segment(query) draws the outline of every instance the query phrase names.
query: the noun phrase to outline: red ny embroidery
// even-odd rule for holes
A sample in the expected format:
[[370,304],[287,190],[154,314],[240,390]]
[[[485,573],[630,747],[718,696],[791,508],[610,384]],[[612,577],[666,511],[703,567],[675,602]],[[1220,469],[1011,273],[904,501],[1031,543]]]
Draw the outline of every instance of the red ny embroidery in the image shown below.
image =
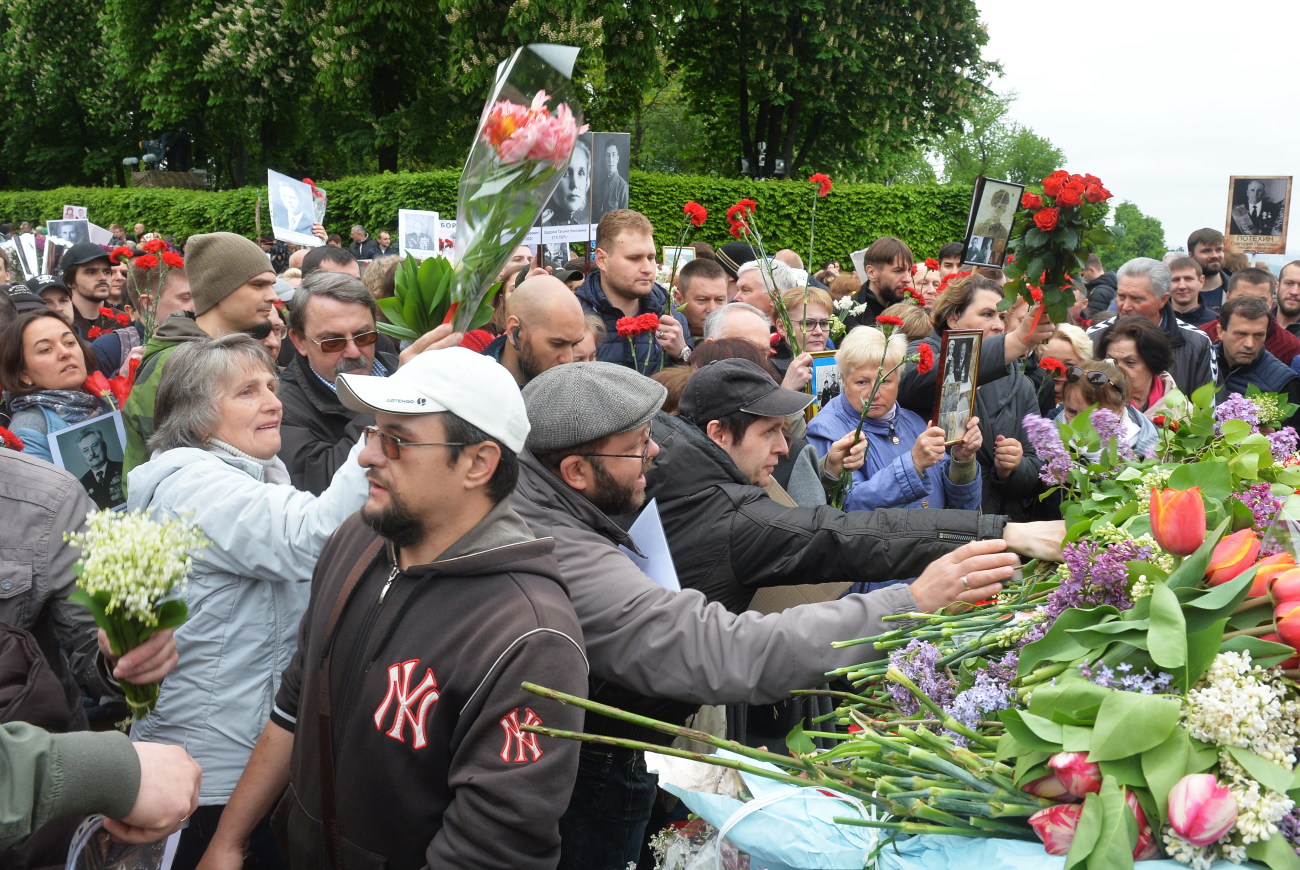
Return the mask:
[[[503,761],[518,763],[537,761],[544,754],[538,743],[538,735],[522,731],[519,716],[519,708],[515,708],[499,720],[505,735],[503,747],[499,755]],[[544,723],[531,708],[525,708],[523,725],[537,726]]]
[[400,742],[405,742],[405,728],[408,723],[413,731],[412,748],[423,749],[427,744],[425,726],[428,713],[432,706],[440,697],[432,670],[427,668],[423,679],[412,690],[411,679],[419,660],[414,659],[391,665],[387,669],[389,686],[384,699],[375,712],[373,717],[376,728],[381,731],[390,706],[395,703],[395,713],[392,725],[384,734]]

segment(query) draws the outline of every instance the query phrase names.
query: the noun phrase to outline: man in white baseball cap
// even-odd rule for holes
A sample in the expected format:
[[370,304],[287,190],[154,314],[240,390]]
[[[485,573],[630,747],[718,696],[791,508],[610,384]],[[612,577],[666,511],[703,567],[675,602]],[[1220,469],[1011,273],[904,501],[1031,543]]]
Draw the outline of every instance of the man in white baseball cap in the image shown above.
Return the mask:
[[[333,535],[317,565],[311,603],[300,627],[300,647],[285,674],[268,723],[208,848],[207,859],[237,866],[251,831],[284,791],[286,860],[293,867],[346,867],[357,854],[371,854],[389,866],[554,868],[559,858],[559,823],[575,781],[579,744],[522,731],[526,724],[581,730],[583,711],[522,692],[524,680],[585,696],[588,676],[581,632],[552,553],[554,540],[537,538],[508,504],[530,426],[520,390],[508,371],[489,358],[462,347],[423,352],[388,377],[340,373],[337,383],[340,400],[351,410],[376,414],[359,459],[371,484],[368,503]],[[346,764],[333,754],[339,745],[348,749]]]

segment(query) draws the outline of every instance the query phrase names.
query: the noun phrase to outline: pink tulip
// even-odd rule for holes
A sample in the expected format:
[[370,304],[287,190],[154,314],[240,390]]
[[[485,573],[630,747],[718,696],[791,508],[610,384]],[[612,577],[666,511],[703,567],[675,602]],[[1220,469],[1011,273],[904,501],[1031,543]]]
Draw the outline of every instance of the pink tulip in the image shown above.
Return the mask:
[[1056,800],[1071,797],[1065,786],[1055,774],[1050,773],[1031,782],[1022,787],[1023,791],[1039,797]]
[[1064,804],[1046,808],[1035,813],[1028,818],[1028,823],[1042,841],[1046,852],[1055,855],[1066,855],[1069,851],[1083,808],[1077,804]]
[[1087,761],[1086,753],[1061,752],[1052,756],[1047,763],[1070,796],[1083,799],[1087,794],[1100,792],[1102,776],[1099,766],[1095,763]]
[[1125,789],[1124,793],[1126,802],[1133,813],[1137,824],[1138,837],[1132,853],[1134,860],[1151,860],[1159,857],[1160,851],[1141,805],[1132,791]]
[[1182,778],[1170,791],[1168,805],[1168,819],[1173,829],[1179,836],[1198,847],[1209,845],[1227,833],[1234,826],[1237,816],[1237,805],[1228,787],[1219,784],[1213,774],[1191,774]]

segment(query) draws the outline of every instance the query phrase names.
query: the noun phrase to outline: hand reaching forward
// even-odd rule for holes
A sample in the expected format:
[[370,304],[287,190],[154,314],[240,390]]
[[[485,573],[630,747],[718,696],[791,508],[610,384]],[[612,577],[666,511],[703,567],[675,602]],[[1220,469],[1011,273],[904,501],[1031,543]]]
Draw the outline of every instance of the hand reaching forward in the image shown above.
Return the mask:
[[969,542],[931,563],[910,586],[919,611],[932,613],[956,601],[973,603],[990,598],[1002,590],[1001,582],[1010,578],[1021,561],[1012,553],[1006,551],[1008,542],[998,539]]

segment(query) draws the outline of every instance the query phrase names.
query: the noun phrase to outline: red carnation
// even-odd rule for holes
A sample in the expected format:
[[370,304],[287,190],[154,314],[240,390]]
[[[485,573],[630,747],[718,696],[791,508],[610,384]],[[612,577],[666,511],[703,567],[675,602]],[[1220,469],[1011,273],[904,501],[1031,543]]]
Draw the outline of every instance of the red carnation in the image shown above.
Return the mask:
[[1039,365],[1043,370],[1057,372],[1063,375],[1066,367],[1061,361],[1053,357],[1048,356],[1042,358]]
[[165,251],[160,255],[164,264],[171,268],[180,269],[184,267],[184,259],[177,253],[173,251]]
[[727,212],[727,218],[731,221],[738,221],[752,214],[756,208],[757,203],[751,199],[742,199],[729,208]]
[[153,254],[157,254],[166,249],[166,241],[156,238],[145,242],[142,246],[146,253]]
[[1030,297],[1034,303],[1042,303],[1043,294],[1040,287],[1030,287]]
[[923,297],[913,288],[909,286],[905,286],[903,289],[903,295],[909,300],[918,305],[922,305],[924,301]]
[[114,316],[115,321],[122,326],[126,326],[130,324],[130,317],[125,313],[119,313]]
[[91,340],[93,340],[104,334],[104,330],[98,327],[90,327],[86,333],[86,337]]
[[642,332],[650,331],[659,329],[660,315],[653,313],[647,313],[641,315],[637,318]]
[[823,197],[829,194],[832,188],[832,182],[828,175],[821,173],[816,173],[809,177],[810,182],[819,186],[818,195]]
[[950,283],[954,283],[971,275],[970,271],[958,271],[960,272],[951,273],[943,279],[937,289],[937,293],[941,293],[947,288]]
[[116,312],[112,309],[108,307],[101,307],[98,308],[97,314],[101,317],[112,318]]
[[933,351],[927,343],[923,342],[918,346],[918,353],[919,357],[917,365],[917,372],[920,374],[926,374],[933,368],[934,362],[934,358]]
[[160,260],[156,255],[149,254],[138,256],[135,260],[135,264],[139,269],[146,270],[150,270],[158,266]]
[[116,265],[134,256],[133,250],[126,246],[119,246],[110,251],[109,258],[112,263]]
[[10,430],[0,426],[0,442],[3,446],[15,451],[22,452],[25,447],[24,442],[15,434]]
[[891,315],[881,315],[876,318],[876,325],[885,325],[897,327],[902,327],[903,325],[901,318]]
[[927,258],[925,261],[925,265],[928,270],[938,270],[940,266],[939,262],[935,259],[931,258]]
[[730,234],[737,238],[741,238],[743,234],[747,231],[747,225],[742,221],[733,221],[730,225]]
[[1042,207],[1043,203],[1042,197],[1029,191],[1025,191],[1022,196],[1021,204],[1022,208],[1029,209],[1037,209]]
[[914,276],[918,273],[918,266],[914,263],[911,267],[911,275]]
[[1055,208],[1045,208],[1034,215],[1034,222],[1038,229],[1045,232],[1050,231],[1056,228],[1058,219],[1058,210]]
[[629,337],[634,334],[637,318],[631,317],[621,317],[616,322],[616,331],[619,336],[624,338]]
[[688,201],[685,205],[683,210],[690,220],[693,225],[697,227],[702,225],[707,220],[707,209],[695,201]]

